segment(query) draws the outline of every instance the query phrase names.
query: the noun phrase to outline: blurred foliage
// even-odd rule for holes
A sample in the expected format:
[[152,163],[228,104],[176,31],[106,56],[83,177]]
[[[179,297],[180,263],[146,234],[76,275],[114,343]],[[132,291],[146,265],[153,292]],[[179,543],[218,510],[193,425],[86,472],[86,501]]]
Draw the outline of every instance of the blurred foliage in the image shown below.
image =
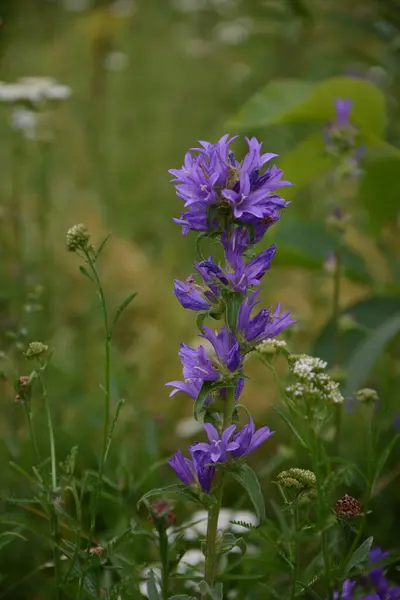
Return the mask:
[[[218,139],[228,125],[231,133],[258,134],[267,150],[281,153],[278,164],[295,186],[284,191],[293,204],[268,240],[278,244],[276,260],[263,293],[269,306],[280,301],[300,322],[290,341],[293,351],[308,351],[349,372],[348,392],[356,385],[372,385],[381,398],[377,418],[381,432],[391,440],[398,411],[400,285],[398,215],[400,148],[399,71],[400,34],[399,5],[395,0],[286,0],[175,0],[96,2],[80,0],[1,0],[0,57],[1,79],[11,81],[22,76],[50,75],[71,86],[74,96],[51,116],[53,139],[46,161],[50,199],[45,216],[50,239],[47,254],[43,254],[40,222],[43,217],[43,145],[35,140],[22,140],[10,129],[8,108],[0,106],[1,211],[0,218],[2,259],[0,309],[2,393],[3,402],[1,466],[3,476],[0,598],[51,598],[51,590],[46,517],[30,504],[25,484],[9,466],[10,459],[29,470],[31,451],[23,412],[14,402],[14,379],[29,372],[21,353],[29,340],[42,338],[56,349],[49,374],[49,389],[55,409],[58,455],[63,462],[74,445],[79,447],[75,471],[79,478],[96,466],[102,419],[98,387],[103,357],[97,304],[65,249],[64,234],[72,224],[85,221],[96,243],[112,230],[101,272],[114,309],[134,289],[139,295],[118,323],[113,351],[112,403],[125,398],[112,449],[96,535],[107,542],[120,535],[136,515],[136,502],[146,490],[171,482],[171,476],[161,459],[187,440],[176,440],[175,424],[192,410],[180,399],[169,400],[163,382],[179,378],[178,342],[192,342],[194,323],[172,296],[172,278],[188,276],[195,254],[193,239],[183,238],[172,220],[181,208],[169,183],[168,169],[180,165],[185,151],[200,139]],[[334,115],[334,100],[339,97],[354,99],[354,121],[367,148],[358,181],[348,180],[338,188],[332,178],[333,159],[326,155],[322,130]],[[400,487],[397,450],[389,456],[369,518],[369,528],[380,547],[398,549]],[[339,357],[334,350],[335,326],[332,320],[332,277],[327,264],[336,239],[326,219],[338,205],[352,217],[344,238],[340,314],[353,317],[356,327],[341,334]],[[283,453],[290,434],[269,410],[268,423],[280,433],[259,460],[265,472],[262,484],[271,515],[279,495],[268,479],[281,464],[292,466],[294,450]],[[261,420],[276,397],[272,381],[254,364],[248,395],[251,407]],[[363,462],[365,455],[358,410],[347,415],[342,446],[348,461]],[[122,579],[143,566],[152,545],[138,536],[127,561],[122,550],[112,560]],[[39,399],[35,399],[34,414],[42,452],[46,449],[45,418]],[[285,571],[276,549],[265,538],[261,540],[265,562]],[[238,568],[238,577],[260,578],[260,568],[249,556]],[[343,484],[343,490],[362,496],[364,483],[354,478]],[[227,502],[246,503],[233,483],[227,494]],[[181,524],[189,511],[184,503],[176,511]],[[266,522],[267,538],[275,535],[271,522]],[[44,312],[46,293],[50,303]]]

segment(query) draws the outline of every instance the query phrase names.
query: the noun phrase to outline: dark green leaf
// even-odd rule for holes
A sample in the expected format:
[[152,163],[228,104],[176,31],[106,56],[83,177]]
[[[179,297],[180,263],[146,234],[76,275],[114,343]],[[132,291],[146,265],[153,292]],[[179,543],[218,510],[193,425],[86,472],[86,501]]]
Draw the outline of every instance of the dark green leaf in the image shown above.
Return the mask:
[[361,563],[365,562],[367,559],[372,546],[373,540],[373,536],[367,538],[352,555],[349,560],[346,566],[345,571],[345,575],[349,574],[352,569],[357,566]]
[[396,219],[399,208],[400,186],[400,179],[398,175],[400,168],[400,160],[397,158],[387,158],[385,159],[367,163],[364,167],[365,173],[361,181],[359,192],[359,201],[361,206],[365,206],[368,212],[370,226],[372,231],[379,233],[383,225],[391,223]]
[[201,332],[204,322],[208,315],[208,313],[204,312],[199,312],[196,318],[196,323],[197,327]]
[[321,596],[318,595],[310,586],[302,583],[303,582],[297,581],[297,584],[301,586],[305,592],[306,591],[312,598],[314,598],[317,600],[322,600]]
[[[295,266],[318,269],[322,268],[336,244],[335,236],[327,230],[325,226],[319,221],[308,220],[295,217],[284,217],[276,227],[273,240],[278,247],[275,264],[285,266]],[[368,283],[372,281],[364,260],[349,248],[343,248],[342,253],[342,261],[345,275],[353,280]]]
[[265,505],[260,483],[255,473],[251,467],[245,463],[243,464],[233,464],[229,471],[236,480],[243,486],[254,506],[258,518],[260,522],[265,521]]
[[373,491],[379,477],[392,451],[400,439],[400,434],[396,434],[385,448],[380,456],[376,467],[373,481],[371,490]]
[[[360,329],[347,332],[341,335],[340,353],[340,365],[345,366],[348,362],[355,351],[359,347],[365,336],[363,329],[376,329],[381,325],[390,317],[400,313],[400,298],[397,296],[373,296],[358,302],[351,304],[346,307],[341,311],[341,315],[350,315],[359,324]],[[311,354],[319,357],[326,361],[331,365],[335,363],[333,338],[335,338],[333,321],[330,318],[322,329],[311,350]]]
[[231,294],[225,299],[226,305],[226,320],[229,327],[231,331],[235,332],[236,331],[238,315],[242,300],[242,294],[238,294]]
[[203,422],[204,420],[205,409],[205,405],[207,397],[210,392],[215,386],[214,382],[204,381],[203,382],[202,386],[196,399],[193,406],[193,412],[194,418],[198,421]]
[[133,300],[137,295],[137,293],[131,293],[120,305],[117,310],[115,314],[112,327],[114,327],[119,319],[123,312]]
[[150,498],[155,497],[164,497],[183,498],[199,504],[203,506],[205,505],[198,494],[188,487],[183,485],[178,484],[175,484],[161,488],[153,489],[142,496],[138,502],[138,506],[143,503]]
[[155,577],[153,571],[150,571],[150,575],[148,580],[147,583],[147,592],[149,600],[161,600],[161,597],[158,591],[157,586],[155,581]]
[[186,595],[175,595],[171,597],[170,596],[169,600],[196,600],[196,598],[192,596]]
[[377,328],[365,337],[350,359],[347,369],[348,373],[345,390],[345,395],[353,393],[359,389],[366,380],[374,364],[388,342],[400,332],[400,313],[389,318]]

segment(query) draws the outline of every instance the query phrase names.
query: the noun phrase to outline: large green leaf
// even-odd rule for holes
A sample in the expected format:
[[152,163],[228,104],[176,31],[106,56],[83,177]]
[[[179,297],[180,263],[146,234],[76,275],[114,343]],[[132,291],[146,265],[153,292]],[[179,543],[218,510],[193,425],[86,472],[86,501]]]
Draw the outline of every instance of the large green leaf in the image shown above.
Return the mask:
[[388,158],[367,163],[364,167],[365,173],[360,186],[359,193],[359,200],[361,205],[365,206],[368,212],[370,226],[373,231],[379,232],[382,226],[393,221],[397,216],[400,209],[400,179],[399,175],[400,167],[400,159],[396,158]]
[[[320,221],[307,220],[285,215],[276,227],[273,238],[278,248],[274,264],[285,266],[295,266],[320,269],[328,258],[330,253],[335,246],[335,238],[324,226]],[[353,280],[368,283],[372,282],[363,259],[349,248],[345,248],[342,253],[344,270],[345,275]]]
[[265,504],[260,484],[256,474],[250,466],[244,463],[245,464],[235,464],[230,467],[229,471],[234,478],[241,484],[247,493],[253,504],[258,518],[260,522],[265,521]]
[[269,126],[275,124],[306,120],[325,123],[333,119],[335,115],[334,101],[338,98],[352,99],[355,105],[352,114],[352,122],[358,127],[362,134],[369,135],[379,139],[383,136],[386,118],[385,98],[381,90],[371,83],[365,80],[348,77],[335,77],[316,83],[311,83],[298,80],[284,80],[271,82],[247,102],[231,122],[231,127],[244,129]]
[[345,571],[346,576],[353,568],[366,561],[373,542],[373,537],[370,537],[361,544],[359,548],[357,548],[350,558],[346,566]]
[[300,103],[308,98],[314,88],[315,84],[307,81],[296,79],[286,79],[269,82],[263,89],[258,92],[246,103],[235,117],[231,119],[229,126],[233,129],[266,126],[284,122],[285,120],[284,116],[291,113],[296,107]]
[[374,364],[384,348],[389,341],[400,332],[400,311],[386,320],[378,327],[365,337],[350,359],[347,369],[348,373],[345,389],[345,395],[353,393],[359,389],[366,380]]
[[279,166],[284,172],[286,179],[296,184],[292,187],[284,188],[281,193],[285,199],[289,199],[295,195],[297,191],[306,186],[332,169],[334,163],[332,158],[326,151],[323,133],[319,131],[309,136],[291,150],[285,153],[279,161]]
[[[364,339],[366,334],[364,330],[374,330],[378,328],[390,317],[396,315],[400,312],[400,296],[373,296],[347,306],[341,312],[342,315],[351,315],[354,319],[362,328],[358,330],[354,330],[343,333],[341,337],[340,360],[340,365],[347,365],[351,357]],[[333,318],[330,318],[320,332],[311,349],[312,354],[326,360],[329,364],[333,365],[335,352],[333,341],[335,337]]]

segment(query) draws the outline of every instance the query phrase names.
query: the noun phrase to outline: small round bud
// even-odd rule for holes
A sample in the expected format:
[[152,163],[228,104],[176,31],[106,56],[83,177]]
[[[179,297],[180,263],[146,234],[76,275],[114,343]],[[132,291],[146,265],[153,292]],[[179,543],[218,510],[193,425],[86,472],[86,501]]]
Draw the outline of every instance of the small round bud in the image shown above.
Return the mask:
[[340,331],[340,332],[345,333],[351,331],[358,330],[359,326],[357,322],[352,316],[348,314],[343,314],[345,315],[340,316],[338,320],[338,327]]
[[27,351],[26,349],[25,355],[29,360],[38,358],[40,356],[48,351],[48,346],[44,344],[41,342],[31,342],[28,346]]
[[341,499],[337,501],[334,507],[334,512],[337,517],[346,518],[352,518],[361,514],[361,506],[359,502],[353,497],[345,494]]
[[85,225],[81,223],[75,225],[68,230],[66,237],[66,242],[68,250],[75,253],[78,249],[86,250],[87,248],[90,235]]
[[309,488],[312,489],[316,484],[316,479],[315,475],[312,471],[304,469],[296,468],[292,468],[278,474],[277,481],[282,487],[296,489],[300,491],[303,491]]
[[368,403],[374,403],[378,401],[379,399],[378,393],[374,389],[368,388],[363,388],[365,389],[358,390],[355,395],[358,402],[367,404]]
[[175,520],[175,515],[170,504],[166,500],[162,499],[157,499],[152,502],[150,509],[150,515],[149,520],[156,525],[157,528],[161,528],[166,530],[169,526],[170,527]]

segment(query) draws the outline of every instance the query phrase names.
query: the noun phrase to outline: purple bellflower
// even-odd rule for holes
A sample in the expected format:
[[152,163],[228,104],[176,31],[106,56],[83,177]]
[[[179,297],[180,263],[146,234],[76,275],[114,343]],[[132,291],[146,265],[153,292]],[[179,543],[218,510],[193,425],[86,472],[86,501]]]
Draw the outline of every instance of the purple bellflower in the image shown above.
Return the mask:
[[230,138],[227,133],[215,144],[200,142],[202,148],[195,148],[186,154],[184,164],[181,169],[173,169],[169,171],[173,176],[177,194],[184,202],[185,211],[181,212],[181,217],[173,220],[181,225],[184,235],[190,230],[207,231],[215,229],[219,223],[216,215],[211,217],[210,208],[214,207],[223,215],[228,210],[235,219],[244,223],[260,225],[260,221],[268,225],[278,220],[282,209],[289,204],[274,192],[279,188],[291,185],[289,181],[282,181],[282,171],[274,165],[261,174],[263,168],[276,154],[261,154],[261,145],[255,138],[247,139],[248,152],[241,164],[237,162],[228,146],[237,138]]
[[246,456],[251,453],[261,445],[265,441],[275,433],[266,426],[261,428],[256,431],[254,423],[250,416],[248,424],[243,427],[241,431],[235,434],[233,438],[233,443],[237,444],[237,448],[231,451],[233,458],[236,458]]
[[255,316],[251,317],[252,310],[258,303],[259,290],[258,290],[245,299],[242,303],[239,310],[237,325],[238,334],[240,338],[249,343],[257,344],[266,339],[275,337],[285,329],[297,321],[291,319],[289,312],[280,314],[280,305],[278,304],[274,313],[272,314],[266,309],[261,309]]
[[353,101],[348,99],[335,99],[335,105],[336,117],[334,123],[334,125],[340,128],[347,128],[350,124],[350,116],[353,106]]
[[[196,400],[198,396],[203,383],[203,379],[187,379],[189,380],[181,381],[177,380],[166,383],[165,386],[170,386],[174,388],[169,395],[171,397],[177,393],[182,392],[190,396],[194,400]],[[244,379],[240,377],[236,380],[235,395],[235,400],[238,400],[243,390],[244,384]],[[221,388],[212,393],[214,394],[218,393],[221,399],[225,400],[226,396],[226,388]],[[211,401],[211,395],[206,396],[205,404],[208,405]]]
[[192,278],[190,277],[184,282],[177,280],[174,281],[174,293],[184,308],[197,311],[208,311],[212,306],[205,296],[201,287],[195,284]]
[[192,458],[192,459],[185,458],[181,452],[182,451],[177,451],[173,457],[167,461],[181,481],[186,485],[191,485],[198,482],[204,492],[209,493],[211,489],[214,476],[215,470],[210,459],[210,455],[206,453],[193,453],[193,447],[189,448]]
[[209,454],[211,461],[215,463],[218,462],[225,463],[228,459],[228,453],[238,449],[240,445],[234,441],[230,441],[233,434],[236,429],[236,425],[231,425],[224,431],[220,437],[218,430],[210,423],[207,423],[203,426],[206,432],[210,443],[197,443],[192,448],[193,453],[196,454],[199,452]]

